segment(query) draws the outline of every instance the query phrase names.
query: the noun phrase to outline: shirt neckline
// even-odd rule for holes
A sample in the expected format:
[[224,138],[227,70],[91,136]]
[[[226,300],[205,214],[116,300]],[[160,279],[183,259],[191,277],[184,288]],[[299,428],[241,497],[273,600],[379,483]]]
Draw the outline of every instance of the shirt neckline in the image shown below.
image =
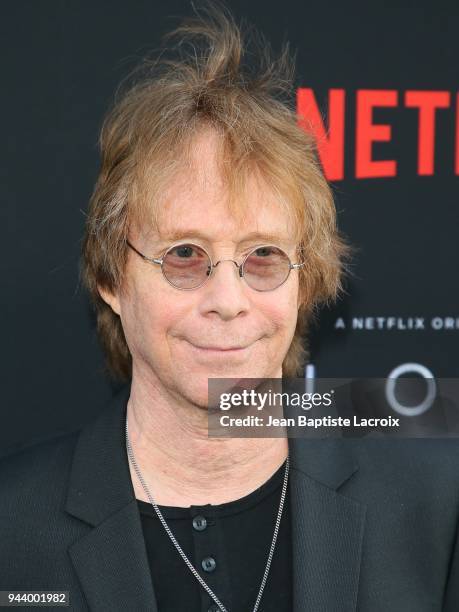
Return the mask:
[[[236,514],[256,505],[280,488],[284,478],[286,461],[283,463],[269,479],[259,487],[250,493],[238,499],[219,504],[192,505],[188,507],[165,506],[159,505],[157,506],[165,518],[181,519],[187,519],[202,514],[208,517],[222,517]],[[142,515],[151,517],[159,520],[155,510],[151,504],[142,500],[137,499],[138,508]]]

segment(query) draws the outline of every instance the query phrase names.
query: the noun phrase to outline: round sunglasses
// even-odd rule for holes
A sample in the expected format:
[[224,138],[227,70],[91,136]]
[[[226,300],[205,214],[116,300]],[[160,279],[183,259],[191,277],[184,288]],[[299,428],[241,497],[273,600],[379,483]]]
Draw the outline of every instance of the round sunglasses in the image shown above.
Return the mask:
[[168,283],[178,289],[185,290],[190,290],[199,288],[207,281],[218,264],[224,261],[231,261],[238,268],[239,276],[244,279],[251,288],[257,291],[271,291],[282,285],[288,278],[291,270],[301,268],[305,263],[292,263],[287,254],[277,246],[269,245],[257,246],[245,256],[241,264],[231,259],[220,260],[213,264],[210,256],[204,248],[192,243],[181,243],[170,246],[165,252],[161,258],[150,258],[139,251],[127,240],[128,246],[141,257],[149,263],[160,265],[164,277]]

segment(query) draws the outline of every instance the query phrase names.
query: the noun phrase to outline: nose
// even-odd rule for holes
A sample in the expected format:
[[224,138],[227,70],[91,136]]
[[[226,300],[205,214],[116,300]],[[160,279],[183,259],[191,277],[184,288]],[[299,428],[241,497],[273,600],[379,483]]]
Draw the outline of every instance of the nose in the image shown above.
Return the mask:
[[[202,299],[200,304],[203,314],[216,313],[224,320],[229,320],[249,310],[250,302],[247,292],[248,288],[241,277],[239,264],[235,260],[229,259],[223,259],[213,264],[212,271],[208,280],[203,286]],[[227,266],[220,266],[219,263],[227,262]]]

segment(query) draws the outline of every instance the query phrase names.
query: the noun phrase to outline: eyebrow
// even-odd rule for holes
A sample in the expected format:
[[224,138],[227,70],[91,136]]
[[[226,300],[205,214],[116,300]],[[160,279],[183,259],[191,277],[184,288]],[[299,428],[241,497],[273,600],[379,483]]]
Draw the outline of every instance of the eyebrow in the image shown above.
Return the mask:
[[[240,245],[246,244],[255,241],[261,241],[267,244],[282,244],[287,245],[291,243],[291,239],[279,235],[275,233],[254,231],[247,234],[237,243]],[[206,233],[193,229],[191,230],[176,230],[161,236],[160,235],[161,244],[175,242],[185,238],[190,239],[194,239],[194,238],[205,241],[209,243],[212,242],[211,238]]]

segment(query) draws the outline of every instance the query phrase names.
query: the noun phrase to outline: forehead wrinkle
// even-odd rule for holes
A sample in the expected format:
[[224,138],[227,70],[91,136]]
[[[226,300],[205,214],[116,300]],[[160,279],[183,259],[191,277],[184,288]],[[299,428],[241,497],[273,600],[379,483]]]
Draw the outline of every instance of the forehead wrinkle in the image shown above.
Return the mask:
[[[212,240],[211,235],[199,230],[176,229],[170,232],[164,233],[158,233],[158,236],[162,242],[175,242],[180,240],[183,238],[197,238],[205,242],[211,243],[214,242],[221,242],[218,240]],[[256,241],[262,241],[267,244],[269,243],[276,244],[288,244],[292,241],[288,238],[276,233],[254,231],[256,232],[250,232],[239,240],[231,240],[229,241],[240,245]]]

